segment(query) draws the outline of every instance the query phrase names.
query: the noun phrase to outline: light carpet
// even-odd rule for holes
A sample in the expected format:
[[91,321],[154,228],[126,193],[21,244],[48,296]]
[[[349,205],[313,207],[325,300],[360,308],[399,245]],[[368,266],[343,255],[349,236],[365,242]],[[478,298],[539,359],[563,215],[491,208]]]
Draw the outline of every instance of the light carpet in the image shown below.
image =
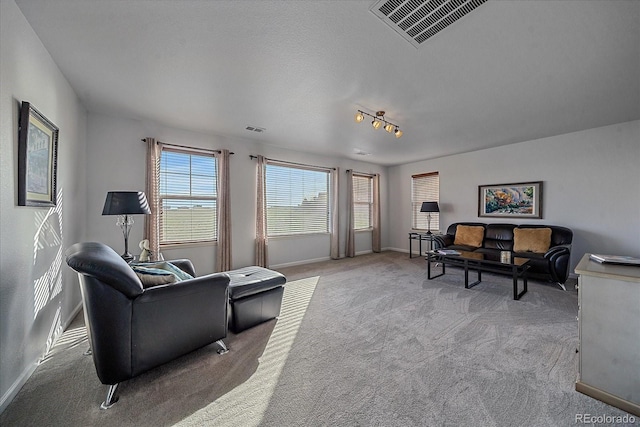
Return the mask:
[[288,278],[280,318],[226,338],[230,353],[218,355],[213,344],[120,385],[118,404],[106,411],[97,409],[107,390],[97,379],[91,357],[82,356],[88,345],[82,315],[68,328],[0,418],[0,425],[17,426],[352,426],[575,426],[576,414],[622,416],[627,413],[574,391],[577,370],[577,291],[564,291],[552,284],[530,281],[528,293],[515,302],[509,277],[483,273],[483,283],[466,291],[461,269],[447,268],[447,274],[435,280],[426,280],[425,260],[394,252],[383,253],[280,269]]

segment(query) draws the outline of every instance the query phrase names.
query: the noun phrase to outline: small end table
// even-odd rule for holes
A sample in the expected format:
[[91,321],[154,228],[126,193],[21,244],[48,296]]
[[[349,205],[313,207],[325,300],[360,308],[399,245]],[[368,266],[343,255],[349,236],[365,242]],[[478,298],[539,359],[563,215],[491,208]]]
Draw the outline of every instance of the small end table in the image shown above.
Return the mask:
[[409,252],[410,258],[413,258],[413,248],[412,250],[414,240],[418,240],[419,252],[418,256],[422,256],[422,241],[429,241],[429,246],[428,250],[431,251],[433,250],[433,243],[434,239],[437,234],[436,233],[418,232],[409,232]]

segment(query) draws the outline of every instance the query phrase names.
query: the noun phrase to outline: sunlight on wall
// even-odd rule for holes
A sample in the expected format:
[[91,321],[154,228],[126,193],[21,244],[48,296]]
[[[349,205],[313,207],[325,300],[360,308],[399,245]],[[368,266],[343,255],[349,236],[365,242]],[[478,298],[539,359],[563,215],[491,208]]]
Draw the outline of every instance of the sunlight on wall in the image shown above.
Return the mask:
[[62,188],[58,193],[56,206],[49,209],[45,212],[37,210],[34,215],[36,230],[34,237],[33,258],[34,274],[39,275],[34,281],[34,320],[46,305],[50,301],[62,291],[62,263],[63,251],[62,240],[63,222],[62,218],[63,194]]
[[[251,378],[211,404],[215,406],[215,413],[220,415],[213,424],[219,427],[236,426],[241,427],[259,426],[268,407],[272,395],[277,385],[284,366],[320,277],[312,277],[287,283],[285,289],[281,313],[260,360],[258,368]],[[181,424],[190,425],[190,421],[199,419],[199,411],[188,418],[183,420]],[[215,420],[207,419],[208,423]]]
[[62,334],[63,330],[61,319],[61,306],[58,306],[55,314],[54,319],[51,325],[50,330],[47,336],[46,346],[43,358],[39,360],[38,364],[41,364],[44,359],[51,349],[56,341],[56,337],[60,336]]
[[74,328],[69,328],[60,335],[53,346],[47,348],[47,351],[44,356],[40,361],[39,365],[49,361],[57,354],[66,350],[82,345],[88,345],[87,331],[85,326],[84,325]]

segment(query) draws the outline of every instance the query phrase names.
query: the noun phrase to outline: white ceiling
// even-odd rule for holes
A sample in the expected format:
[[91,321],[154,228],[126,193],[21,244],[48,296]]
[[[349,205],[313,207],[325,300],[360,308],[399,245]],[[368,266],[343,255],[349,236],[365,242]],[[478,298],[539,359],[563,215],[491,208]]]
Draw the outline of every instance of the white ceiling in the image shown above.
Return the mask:
[[[253,139],[280,147],[391,165],[475,150],[640,119],[640,1],[571,0],[553,1],[489,1],[424,43],[417,49],[377,18],[369,9],[377,0],[319,1],[271,1],[15,0],[25,16],[89,111],[154,121],[189,130]],[[387,119],[399,125],[405,134],[400,140],[382,130],[374,131],[367,120],[359,125],[353,120],[356,110],[387,110]],[[261,134],[244,130],[248,125],[267,128]],[[354,154],[360,150],[371,154],[365,157]]]

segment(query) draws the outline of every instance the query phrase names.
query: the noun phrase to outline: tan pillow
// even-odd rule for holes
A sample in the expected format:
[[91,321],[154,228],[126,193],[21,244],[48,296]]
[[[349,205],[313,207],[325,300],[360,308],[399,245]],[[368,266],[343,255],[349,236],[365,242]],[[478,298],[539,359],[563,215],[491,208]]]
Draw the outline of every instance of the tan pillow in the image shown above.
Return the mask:
[[551,242],[551,236],[552,230],[549,228],[514,228],[514,252],[524,252],[545,253],[549,249]]
[[455,237],[454,241],[454,245],[462,245],[476,247],[481,247],[483,242],[484,234],[484,227],[480,226],[473,226],[457,225]]
[[148,274],[137,272],[135,272],[139,278],[142,284],[145,289],[149,287],[174,283],[176,280],[175,276],[168,274],[157,275]]

